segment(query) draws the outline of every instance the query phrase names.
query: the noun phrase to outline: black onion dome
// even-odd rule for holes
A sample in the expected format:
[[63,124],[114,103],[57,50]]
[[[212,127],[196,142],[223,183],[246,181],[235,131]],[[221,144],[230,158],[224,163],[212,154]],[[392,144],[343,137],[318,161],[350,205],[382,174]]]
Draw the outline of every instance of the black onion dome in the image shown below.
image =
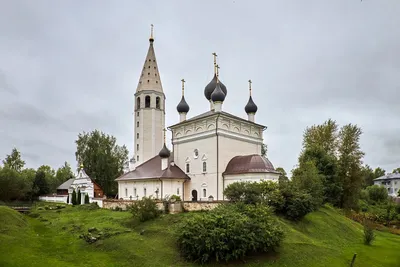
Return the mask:
[[159,156],[162,158],[166,158],[170,157],[170,152],[166,146],[165,143],[163,147],[160,151],[159,154]]
[[215,88],[212,94],[211,95],[211,100],[214,102],[223,102],[226,96],[222,90],[219,83],[217,83]]
[[245,111],[247,114],[252,113],[256,113],[258,109],[257,105],[254,102],[251,96],[250,96],[249,100],[245,107]]
[[[208,101],[209,100],[211,99],[211,95],[216,87],[217,82],[217,78],[215,73],[213,78],[207,86],[205,87],[204,94]],[[227,94],[227,89],[225,85],[220,81],[219,82],[222,92],[223,91],[226,97]]]
[[181,100],[177,106],[177,111],[180,113],[188,113],[190,109],[189,106],[185,100],[184,96],[182,96]]

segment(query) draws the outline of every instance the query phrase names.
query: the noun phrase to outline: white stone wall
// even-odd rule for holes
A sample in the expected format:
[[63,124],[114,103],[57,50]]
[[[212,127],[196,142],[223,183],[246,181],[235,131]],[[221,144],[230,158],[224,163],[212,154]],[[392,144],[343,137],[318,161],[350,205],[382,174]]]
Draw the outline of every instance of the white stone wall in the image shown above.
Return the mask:
[[[183,180],[173,179],[168,180],[164,179],[161,181],[158,179],[151,179],[146,180],[119,181],[118,184],[119,199],[130,200],[132,195],[132,200],[142,199],[144,196],[148,197],[157,198],[156,190],[158,189],[158,199],[164,198],[168,196],[177,195],[178,190],[179,188],[179,196],[183,197]],[[136,196],[135,193],[135,188],[136,190]]]
[[224,178],[224,188],[225,188],[230,184],[237,182],[252,182],[269,181],[278,182],[279,180],[279,174],[273,173],[252,173],[248,174],[243,174],[225,175]]
[[[197,190],[198,201],[207,200],[210,195],[216,200],[223,200],[223,179],[222,175],[229,161],[235,156],[241,155],[260,154],[262,142],[262,127],[252,124],[252,123],[234,119],[228,116],[222,115],[214,115],[207,118],[185,123],[171,127],[173,139],[172,139],[174,155],[174,160],[181,169],[186,172],[186,164],[189,163],[190,169],[188,174],[192,179],[185,184],[185,201],[192,201],[192,190]],[[207,165],[207,171],[203,173],[203,160]],[[196,148],[198,152],[198,157],[194,156]],[[218,145],[219,151],[217,152],[217,133],[218,135]],[[203,192],[206,188],[206,193],[205,198]],[[218,169],[217,166],[217,155],[218,153]]]

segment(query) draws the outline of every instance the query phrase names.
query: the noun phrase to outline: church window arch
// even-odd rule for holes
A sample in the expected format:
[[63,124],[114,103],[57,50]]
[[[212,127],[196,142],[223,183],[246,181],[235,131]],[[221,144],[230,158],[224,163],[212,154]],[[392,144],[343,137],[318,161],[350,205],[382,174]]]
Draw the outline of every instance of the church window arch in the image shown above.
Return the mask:
[[134,197],[138,196],[137,195],[137,190],[138,189],[134,188]]
[[145,98],[145,108],[150,108],[150,104],[151,100],[150,96],[147,95]]
[[150,66],[147,67],[150,68]]
[[160,109],[160,105],[161,101],[160,102],[160,97],[156,97],[156,108],[159,109]]
[[181,194],[180,193],[179,186],[177,189],[177,195]]
[[194,158],[198,158],[199,154],[199,153],[198,149],[194,149]]
[[158,81],[155,82],[158,83]]
[[129,196],[128,195],[128,190],[129,189],[125,188],[125,197]]
[[202,165],[203,173],[207,172],[207,162],[205,161],[203,161]]
[[207,196],[207,191],[204,187],[203,192],[203,197],[206,198]]
[[157,76],[157,73],[155,73],[155,76]]
[[137,144],[137,151],[139,151],[139,144]]
[[144,195],[146,198],[147,192],[146,188],[143,189]]
[[151,80],[147,80],[148,84],[150,81]]
[[139,156],[137,156],[137,161],[139,161]]
[[150,75],[150,72],[147,74]]
[[140,97],[138,97],[136,101],[136,105],[137,109],[140,109]]
[[139,133],[137,133],[137,139],[139,139]]
[[139,121],[137,121],[137,127],[139,127]]

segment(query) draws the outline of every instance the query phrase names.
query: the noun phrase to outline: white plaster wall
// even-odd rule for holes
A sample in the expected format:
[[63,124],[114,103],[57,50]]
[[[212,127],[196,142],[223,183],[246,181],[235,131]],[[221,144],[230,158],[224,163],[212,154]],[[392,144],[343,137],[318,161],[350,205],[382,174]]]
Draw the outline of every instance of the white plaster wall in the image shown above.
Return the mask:
[[[126,200],[130,200],[130,196],[132,196],[132,200],[142,199],[145,195],[144,194],[144,188],[146,188],[146,197],[157,198],[156,190],[158,189],[158,199],[164,198],[167,196],[177,195],[177,188],[179,188],[179,194],[182,198],[183,180],[172,179],[168,180],[164,179],[162,181],[153,179],[155,180],[143,180],[121,181],[118,182],[118,186],[119,198]],[[136,197],[134,193],[136,187]]]
[[248,174],[244,174],[226,175],[224,177],[224,188],[225,188],[229,185],[236,182],[252,182],[269,181],[278,182],[279,180],[279,174],[273,173],[252,173]]

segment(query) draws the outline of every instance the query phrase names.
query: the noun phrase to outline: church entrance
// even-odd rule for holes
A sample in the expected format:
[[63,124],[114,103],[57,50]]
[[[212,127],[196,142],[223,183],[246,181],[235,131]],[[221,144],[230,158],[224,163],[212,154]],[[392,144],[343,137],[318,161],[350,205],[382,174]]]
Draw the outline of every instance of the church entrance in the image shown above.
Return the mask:
[[192,201],[197,201],[197,190],[192,190]]

